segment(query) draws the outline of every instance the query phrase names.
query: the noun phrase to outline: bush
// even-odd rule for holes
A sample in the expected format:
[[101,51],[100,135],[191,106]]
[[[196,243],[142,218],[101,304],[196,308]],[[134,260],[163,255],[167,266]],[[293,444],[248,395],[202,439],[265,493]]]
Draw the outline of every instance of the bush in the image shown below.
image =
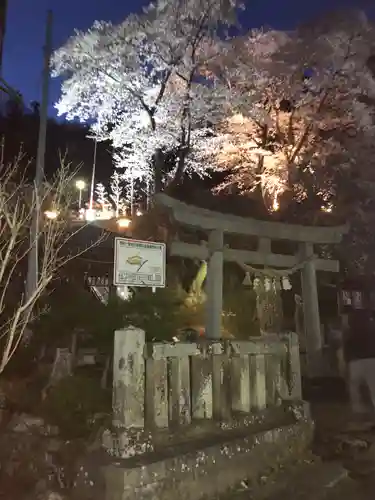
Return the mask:
[[[73,375],[62,380],[50,389],[41,407],[41,414],[47,423],[58,426],[62,436],[68,439],[83,437],[87,437],[95,432],[98,428],[111,413],[111,391],[101,389],[99,381],[94,378],[82,375]],[[101,418],[95,419],[100,414]]]
[[123,302],[124,320],[124,325],[132,325],[146,331],[147,341],[157,340],[155,341],[171,340],[178,330],[184,325],[181,311],[184,305],[184,301],[186,297],[186,293],[180,287],[167,287],[163,289],[157,289],[154,294],[149,288],[137,290],[129,301]]

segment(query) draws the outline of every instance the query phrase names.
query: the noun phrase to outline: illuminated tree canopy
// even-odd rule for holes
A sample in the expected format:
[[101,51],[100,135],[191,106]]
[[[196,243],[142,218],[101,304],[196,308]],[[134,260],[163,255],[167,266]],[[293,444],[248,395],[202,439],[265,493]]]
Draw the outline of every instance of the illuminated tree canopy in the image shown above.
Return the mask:
[[[234,26],[240,2],[233,0],[159,0],[145,9],[142,14],[129,16],[119,25],[98,21],[87,33],[78,32],[54,54],[53,63],[55,75],[63,76],[62,95],[56,106],[60,114],[90,122],[98,140],[111,140],[115,150],[114,163],[127,182],[147,182],[151,190],[160,191],[167,183],[180,182],[185,174],[209,175],[216,170],[227,174],[216,190],[255,196],[269,211],[311,223],[318,222],[320,217],[330,215],[351,221],[354,229],[351,234],[352,241],[373,240],[370,230],[373,226],[375,122],[375,27],[361,11],[351,11],[330,15],[292,31],[257,30],[232,38],[225,35],[225,26]],[[172,169],[166,159],[172,156]]]
[[119,25],[97,21],[87,33],[78,32],[54,54],[53,62],[55,75],[64,76],[61,100],[56,104],[59,114],[65,114],[67,118],[94,121],[93,128],[99,139],[110,139],[117,150],[116,160],[120,168],[130,170],[134,179],[151,178],[154,186],[159,189],[163,168],[163,152],[177,149],[175,170],[168,173],[170,178],[180,179],[185,172],[191,170],[203,175],[205,170],[201,163],[186,162],[190,147],[207,126],[222,117],[224,106],[228,98],[228,89],[217,80],[207,81],[202,76],[202,68],[224,49],[224,43],[218,35],[218,26],[234,23],[237,0],[181,0],[168,1],[160,0],[145,9],[141,15],[130,15]]
[[357,17],[340,16],[304,27],[291,33],[268,31],[256,31],[241,39],[235,40],[223,59],[212,68],[213,73],[221,75],[241,96],[233,106],[233,114],[220,124],[212,140],[212,148],[207,147],[207,139],[201,143],[202,161],[209,160],[217,167],[230,173],[220,189],[233,189],[237,192],[248,193],[260,188],[263,199],[270,210],[278,210],[281,199],[299,202],[313,199],[325,209],[330,210],[332,204],[347,203],[347,189],[339,189],[354,176],[370,181],[374,153],[375,127],[374,117],[375,91],[375,79],[367,62],[375,48],[375,29],[361,13]]

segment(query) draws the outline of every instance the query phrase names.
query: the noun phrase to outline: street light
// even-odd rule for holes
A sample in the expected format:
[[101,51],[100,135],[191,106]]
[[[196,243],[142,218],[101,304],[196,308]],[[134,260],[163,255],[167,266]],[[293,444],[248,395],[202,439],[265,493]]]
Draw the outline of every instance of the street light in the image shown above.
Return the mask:
[[54,210],[48,210],[44,212],[44,216],[45,215],[47,219],[53,220],[57,219],[58,215],[58,212]]
[[86,187],[86,183],[82,180],[77,180],[75,184],[77,189],[79,190],[79,209],[81,209],[82,205],[82,192],[85,188]]
[[121,218],[117,220],[117,224],[119,228],[124,229],[128,228],[130,226],[131,220],[127,218]]
[[90,208],[85,211],[85,217],[86,221],[91,222],[95,220],[96,218],[96,211],[94,209],[90,209]]

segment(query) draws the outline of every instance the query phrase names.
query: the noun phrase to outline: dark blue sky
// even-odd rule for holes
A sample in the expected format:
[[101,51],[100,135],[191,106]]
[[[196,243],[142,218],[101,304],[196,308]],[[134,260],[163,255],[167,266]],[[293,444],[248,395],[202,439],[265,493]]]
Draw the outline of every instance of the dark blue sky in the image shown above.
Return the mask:
[[[27,103],[33,100],[40,100],[41,85],[42,51],[44,36],[46,12],[50,7],[54,13],[54,31],[53,36],[55,49],[62,44],[76,28],[82,30],[89,28],[95,20],[99,19],[117,22],[122,20],[129,12],[137,10],[143,5],[149,3],[148,0],[10,0],[5,47],[3,71],[4,76],[9,83],[21,91]],[[344,6],[359,6],[361,3],[371,5],[371,15],[375,14],[375,0],[245,0],[249,6],[243,23],[251,27],[257,27],[261,25],[270,25],[277,28],[290,28],[312,16],[322,13],[327,8],[332,9]],[[51,115],[53,112],[52,104],[59,98],[59,82],[53,79],[51,87]]]

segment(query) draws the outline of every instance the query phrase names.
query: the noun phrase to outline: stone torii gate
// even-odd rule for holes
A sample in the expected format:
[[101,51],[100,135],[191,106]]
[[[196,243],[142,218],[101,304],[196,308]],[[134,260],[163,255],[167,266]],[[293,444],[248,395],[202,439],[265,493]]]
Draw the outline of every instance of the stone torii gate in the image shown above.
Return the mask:
[[[347,230],[347,226],[333,227],[316,227],[265,221],[221,213],[189,205],[163,194],[157,194],[156,204],[170,210],[175,221],[186,226],[194,227],[208,234],[208,243],[200,245],[174,241],[170,245],[169,250],[171,255],[208,261],[206,293],[207,291],[207,300],[206,334],[208,339],[219,339],[221,334],[221,319],[223,300],[223,267],[224,261],[288,269],[301,266],[304,321],[308,368],[311,375],[318,374],[321,365],[322,345],[316,271],[339,272],[339,261],[316,258],[314,251],[314,244],[338,244]],[[258,251],[238,250],[226,247],[223,242],[225,233],[249,235],[258,237]],[[298,243],[298,255],[273,254],[271,250],[271,240],[287,240]]]

